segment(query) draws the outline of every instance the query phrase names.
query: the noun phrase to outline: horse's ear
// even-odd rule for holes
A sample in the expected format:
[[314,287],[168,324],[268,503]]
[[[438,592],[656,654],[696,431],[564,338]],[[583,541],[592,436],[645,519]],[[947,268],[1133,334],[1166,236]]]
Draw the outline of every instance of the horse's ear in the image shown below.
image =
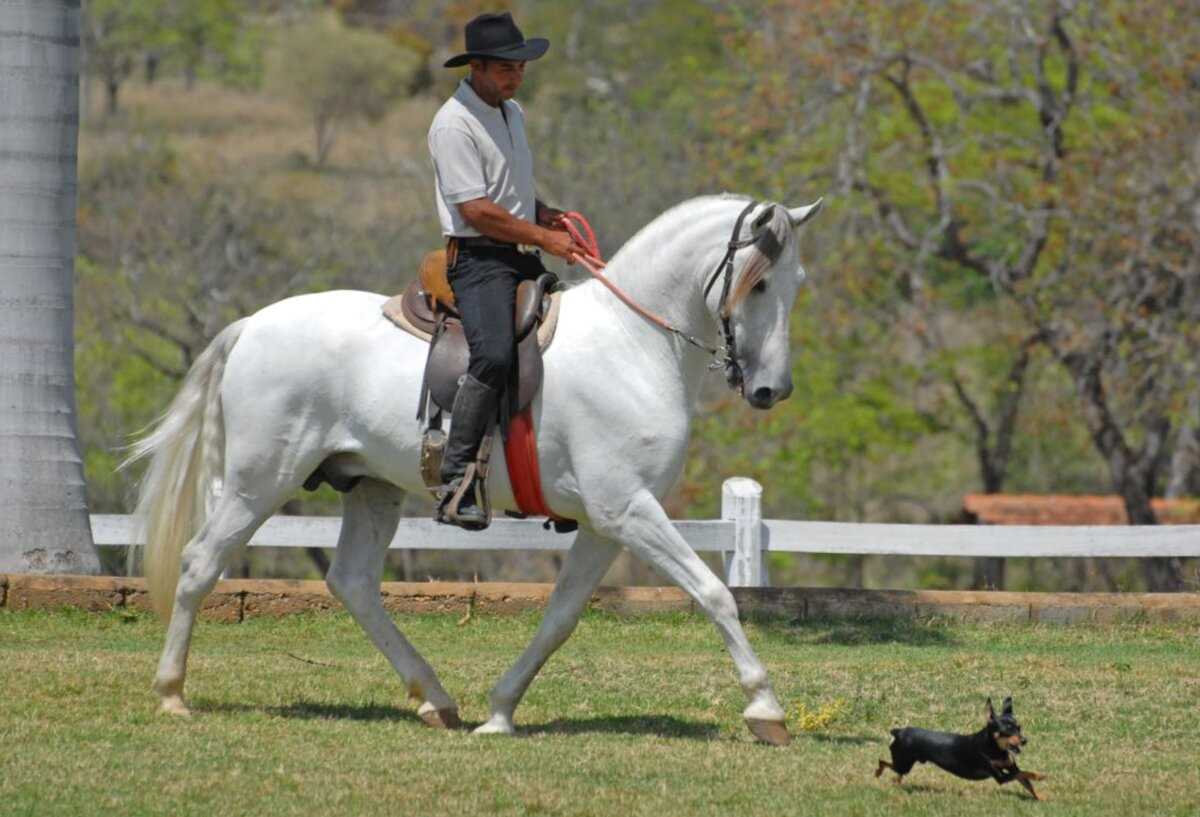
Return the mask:
[[823,202],[823,198],[821,198],[811,204],[787,210],[793,227],[799,227],[808,221],[818,213],[822,207]]

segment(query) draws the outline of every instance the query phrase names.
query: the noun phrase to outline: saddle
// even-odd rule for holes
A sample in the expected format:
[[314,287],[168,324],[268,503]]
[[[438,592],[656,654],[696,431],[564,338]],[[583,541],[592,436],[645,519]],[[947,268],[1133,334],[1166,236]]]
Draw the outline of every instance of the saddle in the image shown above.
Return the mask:
[[[456,309],[453,293],[446,278],[444,249],[428,254],[422,264],[420,278],[384,304],[383,313],[393,324],[430,343],[417,418],[422,420],[438,411],[451,412],[461,377],[467,373],[469,351],[460,315]],[[534,280],[520,282],[517,288],[514,316],[517,350],[515,390],[510,383],[507,405],[513,414],[519,412],[530,404],[540,388],[543,374],[542,353],[552,339],[556,323],[558,296],[551,292],[559,279],[548,272]]]
[[[422,480],[436,497],[440,497],[441,465],[447,437],[441,428],[442,415],[451,412],[459,386],[468,369],[469,350],[462,324],[446,274],[446,251],[429,252],[422,264],[418,280],[383,304],[383,313],[394,325],[430,343],[418,407],[417,420],[428,421],[422,439],[420,466]],[[517,352],[515,370],[502,398],[499,427],[503,438],[510,481],[521,513],[509,513],[522,518],[530,514],[545,515],[560,533],[574,530],[577,523],[553,515],[542,498],[530,406],[541,386],[543,374],[542,354],[551,343],[556,326],[560,293],[555,291],[558,278],[550,273],[517,284],[514,317]],[[458,492],[450,498],[447,513],[454,514],[466,486],[477,480],[481,502],[490,521],[491,512],[487,489],[487,471],[493,434],[485,435],[476,462],[469,467]]]

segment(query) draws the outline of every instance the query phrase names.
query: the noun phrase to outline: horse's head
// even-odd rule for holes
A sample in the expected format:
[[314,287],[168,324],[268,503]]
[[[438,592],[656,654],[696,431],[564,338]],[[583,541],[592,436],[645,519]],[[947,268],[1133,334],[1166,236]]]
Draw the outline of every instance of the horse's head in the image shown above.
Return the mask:
[[744,217],[734,229],[726,260],[708,280],[706,303],[722,326],[730,356],[726,366],[726,376],[731,386],[739,391],[751,406],[766,410],[792,393],[789,314],[806,273],[800,263],[797,230],[821,209],[822,199],[811,204],[791,209],[768,203],[744,212]]

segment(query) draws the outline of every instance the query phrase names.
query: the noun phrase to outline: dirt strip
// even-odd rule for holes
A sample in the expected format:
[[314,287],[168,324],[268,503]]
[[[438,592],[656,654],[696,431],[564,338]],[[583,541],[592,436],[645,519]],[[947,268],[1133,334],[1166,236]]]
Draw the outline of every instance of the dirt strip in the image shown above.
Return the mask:
[[[867,590],[795,587],[791,588],[733,588],[742,616],[778,618],[949,617],[970,620],[1067,624],[1079,622],[1144,621],[1200,621],[1200,594],[1013,593],[1009,592]],[[137,578],[55,575],[0,575],[0,610],[50,610],[72,607],[85,610],[151,609],[144,580]],[[386,582],[381,587],[385,607],[393,613],[426,612],[506,614],[544,607],[553,586],[549,584],[520,583]],[[324,582],[284,580],[222,580],[203,605],[202,618],[233,623],[253,616],[279,616],[300,612],[341,609]],[[699,612],[690,598],[674,587],[607,587],[598,589],[591,601],[592,608],[623,614],[651,612]]]

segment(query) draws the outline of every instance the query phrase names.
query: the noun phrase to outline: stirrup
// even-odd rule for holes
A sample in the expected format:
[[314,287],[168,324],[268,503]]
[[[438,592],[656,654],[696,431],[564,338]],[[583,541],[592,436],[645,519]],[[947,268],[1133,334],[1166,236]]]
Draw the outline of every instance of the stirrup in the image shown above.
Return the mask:
[[[435,520],[441,523],[451,524],[470,530],[482,530],[489,527],[492,517],[489,493],[487,487],[487,477],[492,435],[487,433],[481,443],[476,461],[468,466],[462,478],[448,484],[441,495]],[[469,513],[460,515],[460,506],[467,492],[478,486],[478,500],[475,507],[479,512],[479,516]]]

